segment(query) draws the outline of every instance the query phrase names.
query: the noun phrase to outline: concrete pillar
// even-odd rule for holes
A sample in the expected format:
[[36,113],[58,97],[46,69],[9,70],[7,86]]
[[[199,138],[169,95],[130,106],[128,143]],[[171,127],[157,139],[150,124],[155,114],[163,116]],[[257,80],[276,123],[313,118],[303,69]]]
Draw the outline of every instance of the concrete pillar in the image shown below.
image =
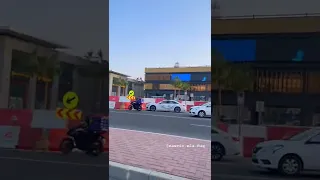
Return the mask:
[[125,87],[125,92],[124,96],[127,96],[128,94],[128,86]]
[[117,96],[121,96],[121,87],[119,86],[117,86]]
[[27,104],[27,108],[29,109],[33,109],[35,108],[36,96],[36,92],[37,78],[38,77],[34,76],[29,79],[28,91]]
[[8,39],[4,37],[0,39],[0,85],[0,108],[8,108],[10,92],[10,84],[11,70],[12,52],[12,48],[10,43],[9,45],[9,39]]
[[109,73],[109,96],[113,95],[112,94],[113,78],[113,75]]
[[53,79],[51,91],[50,109],[56,109],[57,105],[58,98],[59,88],[59,75],[55,76],[54,75]]

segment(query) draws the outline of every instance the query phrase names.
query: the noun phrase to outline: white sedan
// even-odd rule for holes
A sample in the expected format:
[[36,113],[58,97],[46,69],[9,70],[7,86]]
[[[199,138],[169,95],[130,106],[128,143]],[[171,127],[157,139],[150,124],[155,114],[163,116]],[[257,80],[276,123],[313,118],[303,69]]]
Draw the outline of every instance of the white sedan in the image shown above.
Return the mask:
[[158,103],[149,103],[146,105],[146,109],[150,111],[172,111],[178,113],[182,111],[186,111],[186,105],[184,105],[178,102],[179,101],[171,100],[164,100]]
[[200,106],[194,106],[190,108],[189,113],[191,116],[206,117],[211,117],[211,113],[212,111],[211,106],[211,102],[207,102],[209,103],[206,103]]
[[225,156],[232,156],[239,155],[240,153],[240,148],[239,141],[235,138],[233,137],[229,134],[214,127],[212,127],[211,132],[211,160],[214,161],[219,161]]
[[320,171],[320,154],[319,156],[320,148],[320,128],[318,127],[304,131],[289,138],[282,140],[277,140],[267,141],[257,144],[253,150],[252,159],[252,164],[257,167],[267,169],[271,171],[278,171],[285,175],[296,175],[303,171]]

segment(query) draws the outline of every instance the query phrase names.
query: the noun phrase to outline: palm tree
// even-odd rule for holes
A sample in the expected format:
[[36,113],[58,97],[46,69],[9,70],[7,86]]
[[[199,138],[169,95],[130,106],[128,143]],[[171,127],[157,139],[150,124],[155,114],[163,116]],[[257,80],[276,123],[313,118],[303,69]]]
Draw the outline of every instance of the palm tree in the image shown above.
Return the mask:
[[180,97],[180,92],[183,82],[177,77],[171,82],[173,83],[171,83],[174,88],[174,97],[176,97],[176,92],[178,89],[178,93]]
[[102,63],[104,62],[104,57],[103,53],[101,49],[100,48],[97,52],[97,57],[99,58],[99,62]]
[[[181,85],[181,90],[183,90],[186,95],[187,93],[187,91],[191,89],[191,85],[188,83],[182,82]],[[186,102],[186,99],[185,100]]]
[[223,56],[219,53],[218,52],[217,50],[213,49],[212,52],[212,77],[216,87],[217,87],[218,93],[217,113],[217,117],[216,115],[218,122],[220,119],[221,114],[222,96],[222,89],[226,88],[228,85],[229,80],[230,82],[231,68],[231,64],[224,60]]
[[120,77],[119,82],[120,87],[123,87],[123,96],[127,95],[126,94],[126,88],[128,85],[128,81],[122,78],[121,79]]
[[[19,68],[23,68],[23,73],[28,75],[30,78],[31,82],[29,82],[29,91],[30,93],[34,91],[33,87],[37,85],[36,84],[37,78],[41,80],[45,81],[46,85],[45,86],[45,106],[47,106],[48,94],[48,83],[53,80],[53,78],[55,75],[60,73],[60,64],[57,58],[57,52],[55,52],[49,57],[44,57],[42,58],[38,56],[38,51],[36,47],[29,56],[27,60],[19,61],[21,63]],[[47,129],[44,128],[42,132],[42,139],[38,144],[38,141],[36,146],[40,146],[45,149],[49,148],[48,147],[48,133]],[[35,107],[33,103],[32,102],[31,107],[33,110]],[[34,99],[33,95],[32,97],[28,97]]]
[[221,115],[222,97],[222,89],[229,89],[236,92],[239,96],[240,94],[244,94],[245,91],[250,90],[253,88],[254,77],[250,66],[244,63],[238,64],[232,64],[224,60],[224,59],[216,50],[212,50],[213,60],[212,62],[213,72],[212,71],[213,80],[216,84],[218,92],[217,115],[218,120],[220,120]]
[[[28,55],[27,59],[19,59],[15,61],[12,62],[12,70],[13,72],[18,71],[19,73],[19,71],[27,77],[29,77],[29,93],[34,93],[35,89],[34,88],[35,85],[37,80],[41,80],[45,82],[45,106],[47,106],[48,96],[48,84],[53,80],[53,76],[60,73],[60,64],[58,60],[57,59],[57,52],[54,52],[51,56],[47,57],[39,57],[38,54],[38,49],[36,48]],[[30,102],[31,103],[30,105],[32,109],[35,108],[33,103]],[[34,97],[29,97],[29,99],[34,99]]]
[[92,60],[94,52],[93,50],[89,50],[84,56],[86,59],[91,60]]

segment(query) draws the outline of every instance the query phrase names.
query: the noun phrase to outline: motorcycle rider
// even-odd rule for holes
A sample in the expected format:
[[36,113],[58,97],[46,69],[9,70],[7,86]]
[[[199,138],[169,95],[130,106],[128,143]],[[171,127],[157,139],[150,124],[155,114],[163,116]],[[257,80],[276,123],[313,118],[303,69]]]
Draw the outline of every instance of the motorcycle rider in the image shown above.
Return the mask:
[[142,103],[142,100],[139,96],[134,103],[133,105],[135,109],[138,109],[139,105],[140,107]]
[[93,132],[89,130],[89,127],[91,123],[91,117],[92,116],[88,115],[80,122],[80,124],[72,128],[71,129],[75,130],[77,133],[75,139],[77,145],[83,147],[87,145],[89,144],[87,143],[91,143],[92,139],[92,134]]

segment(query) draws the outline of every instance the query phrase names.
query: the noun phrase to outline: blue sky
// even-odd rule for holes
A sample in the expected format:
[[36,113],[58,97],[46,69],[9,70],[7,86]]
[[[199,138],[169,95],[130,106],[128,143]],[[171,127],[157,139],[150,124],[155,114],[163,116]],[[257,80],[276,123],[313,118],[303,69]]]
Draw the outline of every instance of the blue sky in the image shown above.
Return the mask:
[[182,66],[202,66],[211,64],[211,0],[110,0],[109,25],[109,45],[110,69],[122,73],[129,75],[135,78],[140,77],[144,78],[144,67],[172,67],[177,61]]

